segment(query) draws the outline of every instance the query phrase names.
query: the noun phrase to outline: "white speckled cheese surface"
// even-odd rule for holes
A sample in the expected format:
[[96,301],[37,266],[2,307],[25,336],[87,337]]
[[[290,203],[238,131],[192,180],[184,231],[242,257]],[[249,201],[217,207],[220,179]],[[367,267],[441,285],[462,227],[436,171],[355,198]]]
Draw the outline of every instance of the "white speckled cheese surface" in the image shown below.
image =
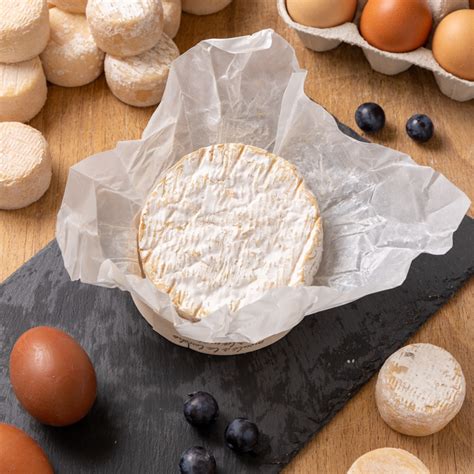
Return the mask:
[[157,0],[89,0],[86,9],[87,18],[93,35],[98,46],[107,53],[120,57],[126,57],[140,54],[152,48],[159,40],[163,31],[163,9],[161,1]]
[[464,400],[466,388],[464,376],[460,365],[450,353],[439,347],[429,344],[419,343],[403,347],[388,358],[380,371],[376,386],[376,399],[379,412],[388,425],[397,431],[412,436],[425,436],[439,431],[451,421],[461,408]]
[[24,207],[36,201],[45,193],[49,186],[52,174],[49,147],[45,139],[40,132],[24,124],[13,122],[2,122],[0,126],[0,209],[16,209]]
[[171,64],[179,55],[179,50],[173,41],[164,33],[155,47],[137,56],[122,58],[107,55],[105,61],[105,73],[107,82],[113,94],[125,103],[133,106],[144,107],[155,105],[160,102],[164,92]]
[[320,262],[322,250],[322,224],[316,199],[299,176],[294,166],[285,160],[261,149],[240,144],[227,144],[206,147],[187,155],[164,174],[149,197],[142,212],[139,230],[139,252],[144,273],[159,289],[168,293],[179,314],[191,320],[200,319],[225,305],[234,311],[259,299],[267,290],[277,287],[311,284]]
[[91,33],[85,16],[62,11],[58,8],[51,8],[50,13],[51,35],[47,48],[40,56],[47,79],[52,83],[65,87],[78,87],[92,82],[102,73],[105,55],[97,46]]
[[15,63],[29,60],[39,55],[43,50],[48,42],[49,32],[48,9],[46,0],[0,0],[0,63]]

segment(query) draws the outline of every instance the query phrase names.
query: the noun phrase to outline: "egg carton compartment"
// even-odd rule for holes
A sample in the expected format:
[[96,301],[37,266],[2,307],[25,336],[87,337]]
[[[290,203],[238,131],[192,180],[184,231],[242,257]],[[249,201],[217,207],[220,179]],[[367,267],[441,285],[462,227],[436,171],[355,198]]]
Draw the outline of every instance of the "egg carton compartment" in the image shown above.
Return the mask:
[[[405,71],[414,65],[432,71],[441,92],[452,99],[461,102],[470,100],[474,98],[474,81],[468,81],[455,76],[445,70],[436,62],[430,49],[422,47],[408,53],[393,53],[380,50],[370,45],[360,34],[358,27],[362,10],[368,0],[359,0],[356,14],[353,21],[331,28],[319,28],[304,26],[292,20],[286,8],[286,0],[276,0],[279,14],[286,24],[297,32],[305,47],[318,52],[325,52],[336,48],[342,43],[360,47],[373,70],[388,75],[395,75]],[[433,23],[436,24],[436,17]]]

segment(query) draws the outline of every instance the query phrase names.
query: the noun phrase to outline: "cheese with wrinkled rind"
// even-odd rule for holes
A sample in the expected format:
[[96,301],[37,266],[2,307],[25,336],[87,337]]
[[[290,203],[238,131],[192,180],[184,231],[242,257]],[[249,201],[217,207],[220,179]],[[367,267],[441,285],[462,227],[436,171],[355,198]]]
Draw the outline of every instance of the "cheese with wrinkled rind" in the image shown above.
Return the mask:
[[145,276],[159,289],[168,293],[179,315],[191,320],[199,320],[225,305],[233,312],[259,299],[271,288],[311,284],[320,263],[322,250],[322,223],[317,202],[292,163],[256,147],[239,144],[222,144],[199,149],[184,157],[163,175],[147,200],[141,215],[138,238],[140,259]]
[[48,144],[41,133],[29,126],[15,122],[2,122],[0,126],[0,209],[10,210],[25,207],[38,200],[46,192],[49,187],[52,175],[51,160]]
[[414,436],[423,436],[430,435],[444,428],[455,416],[460,410],[464,400],[466,391],[466,384],[461,367],[454,357],[447,351],[431,344],[419,343],[403,347],[389,357],[380,370],[376,385],[376,403],[381,416],[392,429],[404,434]]
[[91,33],[86,19],[84,15],[69,13],[53,7],[50,11],[51,34],[50,39],[46,48],[41,55],[42,64],[48,81],[54,84],[65,87],[78,87],[88,84],[98,78],[103,72],[105,55],[97,46]]
[[49,25],[48,6],[46,0],[0,0],[0,63],[16,63],[29,60],[39,55],[45,49],[49,36]]
[[89,0],[86,9],[86,15],[95,40],[100,49],[111,55],[119,57],[126,57],[138,55],[154,47],[160,39],[163,31],[163,9],[161,1],[155,0]]

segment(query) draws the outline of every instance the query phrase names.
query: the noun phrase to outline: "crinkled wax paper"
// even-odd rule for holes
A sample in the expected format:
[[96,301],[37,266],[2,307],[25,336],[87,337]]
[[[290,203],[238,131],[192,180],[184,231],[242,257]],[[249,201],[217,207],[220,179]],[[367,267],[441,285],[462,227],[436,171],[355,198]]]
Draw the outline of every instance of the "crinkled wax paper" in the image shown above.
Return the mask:
[[[170,321],[182,336],[205,342],[256,342],[294,327],[307,315],[347,303],[372,293],[398,286],[405,280],[411,263],[420,253],[443,254],[452,247],[452,236],[469,207],[469,199],[443,176],[428,167],[418,166],[409,156],[382,146],[358,142],[340,132],[332,116],[306,96],[303,89],[306,72],[300,69],[293,49],[284,39],[269,29],[246,37],[203,41],[176,60],[172,66],[164,97],[145,130],[141,140],[118,143],[115,149],[90,157],[71,168],[63,203],[58,216],[57,237],[71,279],[106,287],[116,287],[129,292],[155,310],[157,320],[148,320],[154,327],[161,317]],[[224,142],[239,142],[267,149],[296,164],[320,203],[324,228],[324,247],[323,260],[314,285],[309,287],[273,289],[257,301],[232,314],[225,306],[196,324],[177,316],[168,297],[141,276],[137,252],[137,222],[143,204],[161,173],[186,154],[203,146]]]

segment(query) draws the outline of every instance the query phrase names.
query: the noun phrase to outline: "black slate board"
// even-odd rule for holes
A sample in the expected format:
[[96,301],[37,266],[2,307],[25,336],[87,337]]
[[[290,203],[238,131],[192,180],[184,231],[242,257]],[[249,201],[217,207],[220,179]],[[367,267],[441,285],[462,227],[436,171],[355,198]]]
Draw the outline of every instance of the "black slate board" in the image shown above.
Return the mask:
[[[285,338],[272,346],[250,354],[227,357],[208,356],[175,346],[153,332],[134,306],[129,294],[71,282],[64,268],[57,244],[53,242],[21,268],[0,287],[0,420],[14,424],[24,429],[39,441],[51,459],[57,473],[164,474],[177,472],[177,464],[181,451],[193,445],[206,445],[214,451],[221,473],[276,473],[317,433],[377,370],[388,356],[398,348],[442,305],[449,299],[474,272],[474,221],[466,217],[455,235],[453,249],[444,256],[421,255],[413,264],[406,282],[399,288],[366,297],[349,305],[308,317]],[[35,325],[50,325],[62,328],[75,337],[89,353],[96,368],[99,384],[98,399],[90,414],[75,426],[60,429],[41,426],[21,409],[9,385],[8,358],[12,346],[22,332]],[[198,389],[212,392],[220,403],[221,416],[216,426],[208,433],[199,433],[185,422],[182,415],[182,404],[185,394]],[[226,423],[236,416],[246,416],[256,421],[264,434],[259,454],[240,457],[224,447],[223,433]],[[355,136],[353,132],[341,126],[345,132]]]

